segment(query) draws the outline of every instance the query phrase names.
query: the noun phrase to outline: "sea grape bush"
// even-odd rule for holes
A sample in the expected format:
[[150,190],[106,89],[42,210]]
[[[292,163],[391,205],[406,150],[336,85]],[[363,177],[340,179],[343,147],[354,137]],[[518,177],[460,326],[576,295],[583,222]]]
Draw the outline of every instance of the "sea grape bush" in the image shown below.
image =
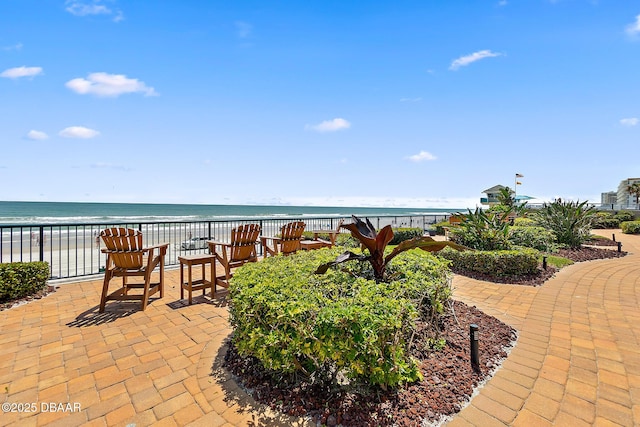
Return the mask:
[[442,312],[451,294],[447,261],[441,260],[423,251],[412,251],[399,254],[393,264],[388,266],[388,282],[379,282],[362,276],[373,276],[371,264],[363,263],[347,263],[338,268],[328,269],[325,275],[313,274],[318,265],[328,263],[339,254],[340,249],[332,248],[299,253],[286,257],[270,257],[261,262],[247,264],[236,272],[230,283],[230,320],[234,330],[233,341],[241,355],[256,357],[267,368],[276,372],[303,375],[313,380],[337,384],[338,373],[356,383],[361,382],[386,387],[416,380],[421,376],[419,367],[408,351],[416,319],[436,315]]

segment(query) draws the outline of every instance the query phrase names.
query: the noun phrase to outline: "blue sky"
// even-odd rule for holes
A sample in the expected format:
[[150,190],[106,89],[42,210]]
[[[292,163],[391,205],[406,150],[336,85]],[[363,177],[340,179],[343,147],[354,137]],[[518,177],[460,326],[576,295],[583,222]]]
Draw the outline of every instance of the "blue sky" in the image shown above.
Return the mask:
[[640,139],[640,3],[635,1],[540,0],[448,1],[251,1],[1,0],[0,5],[0,175],[3,200],[242,204],[297,204],[474,208],[483,190],[498,184],[513,186],[516,172],[523,175],[516,191],[543,201],[558,197],[599,202],[601,192],[615,190],[621,179],[640,176],[637,153]]

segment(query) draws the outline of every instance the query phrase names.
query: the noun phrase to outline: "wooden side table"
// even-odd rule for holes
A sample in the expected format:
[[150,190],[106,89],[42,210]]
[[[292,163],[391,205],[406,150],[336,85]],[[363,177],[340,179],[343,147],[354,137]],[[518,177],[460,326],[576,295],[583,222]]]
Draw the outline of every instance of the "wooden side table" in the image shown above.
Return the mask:
[[[215,256],[207,254],[196,254],[194,255],[188,255],[180,256],[178,259],[180,263],[180,273],[181,299],[184,299],[184,289],[188,290],[188,297],[189,305],[192,305],[192,292],[195,290],[202,290],[204,297],[206,288],[211,288],[211,298],[215,297],[215,289],[216,291],[215,279],[216,275]],[[192,273],[192,265],[202,265],[202,278],[197,280],[193,280]],[[211,280],[206,280],[205,276],[206,264],[210,264],[210,276]],[[188,269],[188,274],[187,281],[184,280],[184,266],[186,265]]]

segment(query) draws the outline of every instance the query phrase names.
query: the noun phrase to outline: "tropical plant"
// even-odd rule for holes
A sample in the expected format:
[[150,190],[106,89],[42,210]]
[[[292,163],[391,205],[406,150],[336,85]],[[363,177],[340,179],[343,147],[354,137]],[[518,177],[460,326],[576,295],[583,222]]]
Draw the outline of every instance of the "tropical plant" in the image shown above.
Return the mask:
[[350,231],[353,237],[359,240],[368,253],[356,254],[348,250],[337,257],[334,261],[320,265],[316,270],[316,274],[324,274],[330,267],[350,260],[367,261],[371,264],[375,281],[379,283],[387,281],[386,270],[391,260],[399,254],[410,249],[419,248],[428,252],[436,252],[448,246],[458,250],[465,250],[463,246],[447,241],[437,241],[427,236],[418,237],[401,242],[389,253],[385,255],[385,250],[393,238],[394,234],[390,225],[385,226],[378,233],[367,218],[363,221],[354,215],[352,223],[340,226]]
[[555,234],[557,243],[573,248],[578,248],[589,239],[591,229],[597,218],[595,208],[587,204],[587,200],[583,202],[563,201],[559,198],[551,203],[544,203],[541,209],[534,214],[534,218],[539,225],[551,230]]
[[627,188],[629,194],[635,196],[636,200],[637,209],[640,209],[640,182],[636,182],[632,184]]
[[509,212],[489,211],[485,211],[477,207],[474,212],[468,209],[468,214],[462,214],[464,219],[457,228],[450,230],[450,237],[452,241],[463,246],[478,250],[495,250],[508,249],[510,246],[508,238],[509,236],[509,224],[507,220]]
[[510,208],[514,207],[516,203],[514,191],[508,187],[503,187],[505,188],[500,189],[496,197],[500,205]]

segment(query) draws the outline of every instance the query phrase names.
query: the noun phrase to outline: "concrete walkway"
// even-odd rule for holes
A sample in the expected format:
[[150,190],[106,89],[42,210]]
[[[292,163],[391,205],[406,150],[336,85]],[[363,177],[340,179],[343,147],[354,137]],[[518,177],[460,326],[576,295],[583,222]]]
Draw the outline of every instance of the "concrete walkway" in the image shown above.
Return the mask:
[[[306,425],[311,423],[277,414],[251,400],[220,368],[225,339],[230,332],[224,290],[214,301],[197,294],[191,307],[179,299],[178,271],[168,271],[166,297],[154,300],[144,312],[138,311],[137,304],[110,302],[104,315],[97,312],[101,280],[63,285],[57,292],[39,301],[0,312],[0,401],[11,404],[0,413],[0,425],[97,425],[181,425],[226,426]],[[479,282],[459,276],[454,279],[455,297],[478,307],[515,327],[519,332],[518,343],[503,366],[449,426],[640,425],[640,236],[617,235],[624,249],[633,253],[623,259],[586,262],[565,268],[544,286],[536,288]]]

